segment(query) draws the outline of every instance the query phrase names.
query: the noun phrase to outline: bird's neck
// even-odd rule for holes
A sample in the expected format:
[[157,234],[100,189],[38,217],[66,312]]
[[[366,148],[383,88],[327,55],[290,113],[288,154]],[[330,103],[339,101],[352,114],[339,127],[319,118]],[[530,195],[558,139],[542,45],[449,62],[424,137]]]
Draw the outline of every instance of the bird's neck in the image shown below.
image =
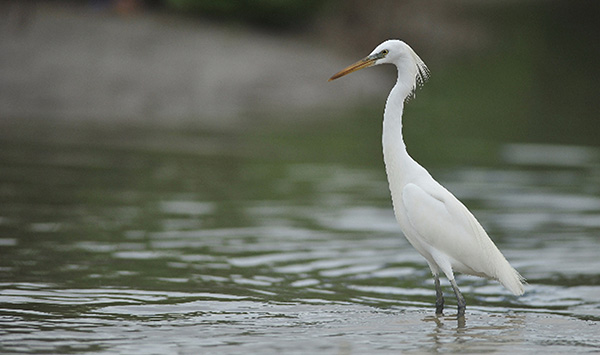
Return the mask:
[[412,88],[399,80],[391,91],[387,100],[384,114],[382,139],[384,160],[392,194],[396,188],[401,188],[407,181],[410,177],[410,174],[420,167],[408,154],[403,138],[402,127],[402,117],[405,99],[410,93]]
[[384,156],[386,159],[386,164],[388,158],[412,159],[408,156],[403,138],[402,125],[403,112],[405,99],[410,94],[410,89],[406,88],[399,80],[389,94],[385,107],[383,125],[383,135],[382,140],[384,152]]

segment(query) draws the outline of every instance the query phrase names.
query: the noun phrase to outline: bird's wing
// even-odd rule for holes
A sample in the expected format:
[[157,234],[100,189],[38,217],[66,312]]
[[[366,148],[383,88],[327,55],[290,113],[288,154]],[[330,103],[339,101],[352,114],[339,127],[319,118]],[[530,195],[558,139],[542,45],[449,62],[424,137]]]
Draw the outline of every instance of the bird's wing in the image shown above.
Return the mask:
[[452,269],[464,273],[497,279],[507,288],[516,295],[523,295],[523,278],[508,262],[489,237],[483,228],[467,208],[447,190],[437,183],[428,185],[424,188],[411,183],[404,186],[402,199],[409,222],[417,235],[413,237],[435,249],[437,257],[441,254],[446,257],[445,263],[450,263]]
[[487,235],[475,218],[460,201],[440,185],[425,189],[413,183],[409,183],[404,187],[402,199],[410,224],[423,242],[455,260],[465,265],[477,273],[486,273],[487,270],[481,270],[485,261],[479,259],[484,258],[490,248],[489,244],[492,244],[491,248],[495,248]]

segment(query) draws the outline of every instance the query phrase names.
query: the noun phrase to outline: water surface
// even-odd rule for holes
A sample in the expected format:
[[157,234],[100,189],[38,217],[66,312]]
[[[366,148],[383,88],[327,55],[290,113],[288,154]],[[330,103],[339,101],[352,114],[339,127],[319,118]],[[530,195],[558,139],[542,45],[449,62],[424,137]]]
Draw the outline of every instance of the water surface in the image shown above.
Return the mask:
[[515,297],[496,282],[461,275],[457,278],[468,304],[465,322],[456,321],[455,301],[447,281],[443,280],[447,301],[446,316],[434,316],[434,285],[427,265],[402,236],[393,217],[376,132],[332,125],[311,129],[264,129],[235,133],[209,132],[197,129],[172,129],[125,126],[118,127],[19,122],[3,124],[0,145],[0,348],[1,352],[100,353],[298,353],[499,352],[555,353],[600,351],[600,237],[600,149],[586,146],[503,143],[490,143],[472,153],[469,164],[461,154],[452,155],[472,143],[464,140],[440,159],[422,156],[432,174],[468,205],[509,260],[529,281],[524,297]]

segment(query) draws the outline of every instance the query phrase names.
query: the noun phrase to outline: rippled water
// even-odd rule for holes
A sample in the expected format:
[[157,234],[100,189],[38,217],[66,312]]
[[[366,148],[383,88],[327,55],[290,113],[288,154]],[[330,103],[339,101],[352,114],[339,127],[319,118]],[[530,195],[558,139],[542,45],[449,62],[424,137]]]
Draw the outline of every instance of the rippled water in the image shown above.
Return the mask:
[[535,352],[554,353],[600,351],[600,150],[591,147],[520,144],[490,145],[494,159],[480,163],[449,162],[427,165],[434,175],[470,207],[510,261],[529,281],[524,297],[514,297],[495,282],[459,275],[458,282],[467,300],[467,314],[464,324],[453,317],[456,304],[446,280],[441,281],[447,293],[447,316],[435,317],[433,281],[426,263],[402,237],[392,213],[377,141],[357,145],[359,136],[335,130],[222,134],[212,132],[125,127],[116,128],[43,124],[4,124],[0,144],[0,351],[4,352],[217,353],[324,353],[472,352]]

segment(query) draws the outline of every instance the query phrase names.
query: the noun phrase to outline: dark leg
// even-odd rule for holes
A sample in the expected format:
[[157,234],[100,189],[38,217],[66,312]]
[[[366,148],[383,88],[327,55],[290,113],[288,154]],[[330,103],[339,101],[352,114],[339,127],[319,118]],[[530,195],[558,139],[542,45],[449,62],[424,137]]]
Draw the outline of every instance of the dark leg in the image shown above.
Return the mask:
[[466,305],[466,302],[457,285],[455,281],[456,280],[450,280],[450,282],[452,286],[457,300],[458,310],[458,317],[464,317]]
[[442,315],[444,306],[444,299],[443,294],[440,283],[439,276],[440,275],[434,275],[435,288],[436,292],[436,314],[438,315]]

